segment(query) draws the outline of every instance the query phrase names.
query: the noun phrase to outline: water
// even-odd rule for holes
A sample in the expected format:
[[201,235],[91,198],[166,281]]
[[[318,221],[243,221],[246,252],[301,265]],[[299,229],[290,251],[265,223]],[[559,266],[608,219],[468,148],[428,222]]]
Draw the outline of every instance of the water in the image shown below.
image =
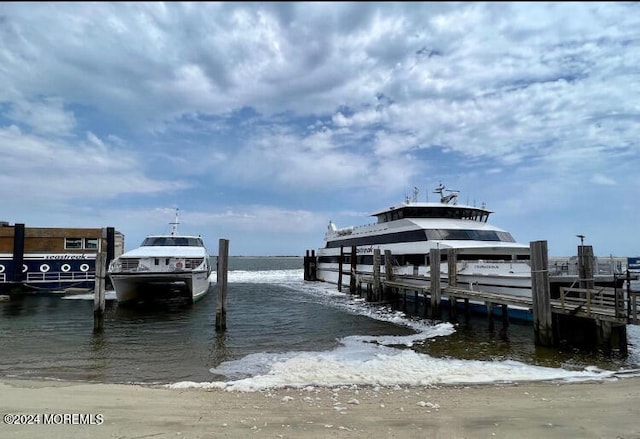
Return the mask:
[[370,305],[361,300],[339,292],[330,284],[303,282],[302,258],[231,258],[229,262],[227,331],[215,331],[216,275],[211,290],[201,301],[192,306],[169,304],[140,308],[119,305],[109,293],[103,332],[93,333],[93,296],[31,296],[16,301],[0,303],[0,376],[19,378],[40,378],[113,383],[148,383],[250,390],[289,385],[385,384],[445,384],[554,379],[566,380],[599,379],[628,374],[640,367],[640,333],[635,326],[629,326],[630,353],[625,357],[577,351],[559,351],[534,346],[531,324],[511,324],[505,329],[497,322],[495,330],[490,331],[485,318],[472,318],[468,324],[454,325],[415,318],[393,309]]

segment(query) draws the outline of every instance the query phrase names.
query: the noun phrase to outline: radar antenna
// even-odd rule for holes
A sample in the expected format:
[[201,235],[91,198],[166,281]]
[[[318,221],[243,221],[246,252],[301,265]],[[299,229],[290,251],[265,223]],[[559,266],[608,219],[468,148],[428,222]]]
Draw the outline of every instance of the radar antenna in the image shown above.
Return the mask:
[[[457,202],[457,197],[459,193],[459,190],[452,190],[446,189],[444,185],[441,182],[438,187],[433,192],[440,194],[440,202],[444,204],[448,204],[450,202],[455,205]],[[444,191],[451,192],[447,195],[443,194]]]

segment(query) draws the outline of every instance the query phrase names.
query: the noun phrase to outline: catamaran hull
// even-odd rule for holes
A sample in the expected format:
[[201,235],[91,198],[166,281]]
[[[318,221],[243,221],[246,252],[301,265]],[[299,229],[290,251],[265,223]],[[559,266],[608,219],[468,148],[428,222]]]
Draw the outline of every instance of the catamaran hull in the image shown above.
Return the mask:
[[194,271],[183,273],[132,273],[110,274],[111,281],[118,301],[122,303],[144,300],[164,300],[178,298],[190,300],[194,302],[198,301],[208,292],[210,285],[208,273],[204,271]]

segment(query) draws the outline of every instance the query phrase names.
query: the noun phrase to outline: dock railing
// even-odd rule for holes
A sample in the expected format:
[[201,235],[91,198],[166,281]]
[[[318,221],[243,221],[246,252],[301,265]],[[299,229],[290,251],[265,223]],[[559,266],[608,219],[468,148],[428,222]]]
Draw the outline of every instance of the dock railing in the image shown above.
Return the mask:
[[95,272],[91,271],[83,272],[73,272],[53,272],[27,273],[26,281],[27,283],[50,282],[86,281],[90,281],[93,280],[95,276]]
[[625,318],[626,314],[624,295],[624,290],[604,287],[588,289],[560,287],[559,307],[562,312],[568,314],[575,314],[579,313],[584,314],[588,317],[602,316],[604,315],[616,318]]

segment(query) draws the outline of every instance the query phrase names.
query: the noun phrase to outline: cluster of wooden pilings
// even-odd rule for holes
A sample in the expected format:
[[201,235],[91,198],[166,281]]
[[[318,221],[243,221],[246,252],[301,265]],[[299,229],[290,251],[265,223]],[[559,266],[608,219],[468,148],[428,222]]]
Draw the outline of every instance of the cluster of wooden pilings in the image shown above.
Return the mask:
[[[415,293],[415,301],[422,299],[429,308],[429,317],[438,320],[442,318],[444,296],[449,305],[449,318],[457,318],[458,300],[464,305],[465,315],[469,316],[469,301],[485,303],[489,324],[493,327],[494,309],[501,309],[503,324],[508,324],[508,308],[513,306],[530,310],[536,345],[558,347],[564,344],[592,346],[627,352],[627,341],[626,326],[628,322],[634,323],[624,309],[622,291],[617,291],[610,305],[591,306],[590,299],[594,290],[592,264],[587,263],[594,258],[591,246],[579,246],[580,280],[580,295],[571,302],[565,299],[563,290],[561,298],[552,298],[548,267],[547,241],[535,241],[530,243],[532,280],[531,297],[522,297],[471,290],[459,288],[457,282],[457,257],[454,249],[448,249],[442,254],[448,265],[447,286],[442,287],[440,278],[441,250],[432,248],[429,255],[430,274],[428,286],[419,286],[394,276],[391,251],[385,251],[385,273],[381,273],[381,254],[379,249],[374,249],[372,274],[361,275],[356,270],[356,249],[352,246],[350,253],[341,248],[338,273],[338,290],[343,291],[343,275],[349,275],[349,292],[363,296],[370,302],[388,302],[401,297],[405,301],[408,293]],[[317,262],[314,254],[307,253],[305,260],[305,280],[316,280],[315,268]],[[628,290],[628,303],[637,298]],[[348,269],[342,265],[344,260],[350,260]],[[635,320],[638,311],[634,309],[631,314]],[[584,307],[589,302],[588,312]]]

